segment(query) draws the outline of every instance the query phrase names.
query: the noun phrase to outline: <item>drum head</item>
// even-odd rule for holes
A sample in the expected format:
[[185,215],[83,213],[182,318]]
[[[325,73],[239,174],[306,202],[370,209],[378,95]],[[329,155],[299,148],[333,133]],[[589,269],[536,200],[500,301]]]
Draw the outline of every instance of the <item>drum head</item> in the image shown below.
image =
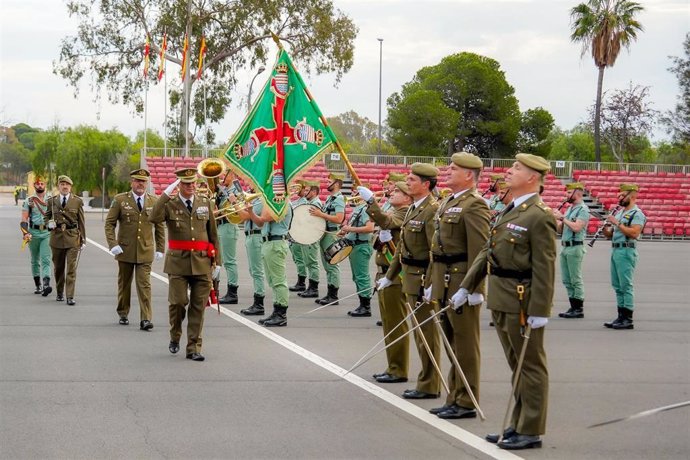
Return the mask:
[[348,257],[352,251],[353,247],[348,245],[348,246],[343,247],[340,251],[333,256],[329,262],[332,265],[336,265],[340,262]]
[[317,207],[310,204],[301,204],[293,209],[293,215],[288,236],[297,243],[307,245],[315,243],[319,241],[326,230],[326,220],[320,217],[313,216],[309,213],[309,209]]

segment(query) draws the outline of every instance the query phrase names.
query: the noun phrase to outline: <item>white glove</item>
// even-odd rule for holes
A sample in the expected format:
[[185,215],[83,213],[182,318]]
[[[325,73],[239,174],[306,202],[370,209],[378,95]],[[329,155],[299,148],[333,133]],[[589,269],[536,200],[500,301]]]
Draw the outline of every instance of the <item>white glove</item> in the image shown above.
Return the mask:
[[154,257],[156,261],[161,260],[163,258],[164,254],[161,252],[157,252],[156,250]]
[[123,250],[120,245],[117,245],[110,249],[110,253],[114,256],[116,256],[123,253]]
[[432,291],[432,287],[431,284],[428,288],[424,289],[423,296],[422,296],[424,301],[429,302],[431,302]]
[[50,220],[47,225],[47,228],[51,230],[55,229],[56,228],[56,224],[55,221],[51,220]]
[[469,292],[464,288],[460,288],[451,298],[451,300],[453,303],[454,307],[456,310],[463,306],[467,301]]
[[80,249],[82,250],[86,247],[86,243],[84,243],[82,244]]
[[180,179],[177,179],[177,180],[170,184],[164,191],[165,194],[169,196],[171,196],[175,188],[179,185],[180,181]]
[[380,230],[379,235],[379,240],[383,243],[385,243],[393,240],[392,232],[389,230]]
[[369,201],[374,195],[372,191],[367,188],[362,186],[358,186],[357,189],[358,192],[360,197],[365,201]]
[[548,318],[544,317],[530,316],[527,319],[527,323],[533,328],[531,329],[536,329],[544,327],[548,322]]
[[392,285],[392,281],[385,277],[381,277],[377,282],[377,288],[378,290],[382,290]]
[[212,275],[212,279],[215,280],[219,280],[220,278],[221,267],[220,266],[216,266],[213,268]]
[[473,293],[468,295],[468,302],[470,306],[474,306],[481,305],[484,301],[484,297],[482,293]]

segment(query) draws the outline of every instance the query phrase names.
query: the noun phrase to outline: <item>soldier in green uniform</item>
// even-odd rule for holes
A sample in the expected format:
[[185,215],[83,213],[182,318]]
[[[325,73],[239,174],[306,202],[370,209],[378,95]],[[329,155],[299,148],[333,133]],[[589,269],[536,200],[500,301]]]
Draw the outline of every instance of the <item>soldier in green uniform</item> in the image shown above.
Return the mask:
[[[485,245],[489,235],[490,212],[485,201],[475,190],[483,165],[482,160],[473,154],[462,152],[452,154],[447,184],[451,190],[449,195],[440,205],[434,218],[435,230],[431,250],[432,266],[432,285],[424,296],[428,299],[433,299],[441,306],[449,305],[451,297],[457,290],[468,269]],[[468,297],[468,304],[460,314],[450,313],[442,315],[442,326],[454,353],[470,386],[471,393],[479,400],[480,380],[480,311],[483,300],[484,285],[480,283]],[[455,365],[452,361],[448,379],[450,391],[443,406],[429,410],[442,419],[477,418],[474,405]]]
[[639,257],[636,247],[646,221],[646,216],[636,204],[639,188],[637,184],[621,184],[619,190],[618,203],[621,208],[615,215],[608,216],[607,220],[608,226],[604,228],[604,235],[612,240],[611,266],[611,283],[616,295],[616,299],[618,314],[617,318],[612,321],[604,323],[605,327],[619,330],[624,329],[633,329],[634,293],[633,281],[635,268]]
[[[321,251],[319,241],[308,245],[302,245],[303,262],[305,266],[305,270],[308,277],[309,283],[306,289],[302,292],[298,292],[298,296],[304,298],[318,298],[319,294],[318,290],[320,275],[318,259]],[[322,209],[322,203],[319,198],[320,190],[320,181],[304,181],[304,187],[308,190],[305,198],[307,204],[317,207],[318,209]]]
[[67,305],[76,305],[74,298],[77,268],[80,252],[85,245],[86,238],[83,202],[80,198],[71,193],[73,182],[67,175],[60,175],[58,179],[59,194],[48,199],[45,218],[48,222],[48,227],[51,231],[50,243],[55,274],[57,295],[55,300],[64,301],[63,294],[66,290]]
[[[248,261],[249,272],[253,282],[253,304],[239,312],[246,315],[259,314],[263,314],[265,294],[264,281],[265,277],[264,272],[264,266],[261,253],[262,245],[261,228],[254,223],[249,217],[247,213],[239,212],[244,222],[245,247]],[[248,204],[253,206],[261,200],[257,198],[253,202]]]
[[[544,327],[547,323],[553,300],[556,251],[556,222],[551,209],[542,202],[538,192],[550,165],[544,158],[530,154],[516,154],[516,161],[506,174],[506,181],[515,198],[505,209],[491,229],[489,239],[485,247],[476,259],[451,300],[457,309],[467,302],[469,292],[474,292],[488,274],[489,278],[488,304],[507,361],[515,377],[518,359],[525,340],[522,335],[526,323],[531,327],[519,380],[514,396],[516,402],[507,428],[498,446],[503,449],[520,449],[541,447],[542,441],[540,437],[545,431],[548,400],[548,373],[544,343]],[[497,443],[499,435],[487,435],[487,441]]]
[[[352,250],[349,256],[349,261],[351,269],[352,277],[359,299],[359,306],[352,311],[348,311],[348,315],[354,317],[371,317],[370,305],[372,290],[372,284],[369,269],[370,261],[373,250],[370,240],[371,235],[374,231],[374,223],[366,212],[367,207],[367,203],[363,202],[356,205],[347,224],[343,225],[340,232],[352,245]],[[362,184],[366,189],[366,184]]]
[[140,309],[140,330],[152,330],[151,287],[150,277],[152,262],[163,258],[165,239],[165,228],[163,223],[151,224],[148,219],[157,198],[145,192],[150,178],[150,172],[142,168],[130,172],[131,182],[131,191],[115,195],[105,221],[105,235],[110,252],[118,262],[118,291],[117,312],[120,324],[129,325],[128,315],[131,305],[131,285],[133,277],[136,273],[136,286]]
[[569,195],[566,202],[573,204],[563,215],[559,210],[554,210],[554,214],[557,220],[557,229],[561,235],[561,246],[560,263],[562,280],[568,295],[570,307],[566,312],[559,313],[559,317],[566,318],[584,318],[584,286],[582,276],[582,263],[585,252],[584,241],[590,216],[588,206],[583,202],[584,185],[576,182],[565,185]]
[[45,183],[41,176],[35,176],[34,185],[35,194],[29,197],[23,202],[20,227],[24,241],[28,241],[31,258],[31,269],[35,286],[34,294],[41,294],[45,297],[51,293],[53,289],[50,285],[51,253],[49,242],[50,234],[44,218],[47,210]]
[[[397,248],[387,274],[376,282],[379,290],[385,289],[403,272],[402,290],[406,297],[406,307],[413,309],[417,308],[415,315],[418,322],[423,322],[435,311],[432,304],[423,300],[424,289],[432,283],[429,276],[430,266],[429,256],[434,232],[434,216],[438,208],[438,202],[433,198],[432,191],[436,186],[439,170],[431,164],[415,163],[411,167],[411,172],[406,178],[409,194],[414,200],[407,213],[402,224],[400,243]],[[405,390],[402,396],[407,399],[431,399],[439,397],[440,379],[433,362],[440,363],[440,339],[435,325],[428,322],[415,332],[415,339],[422,366],[415,389]],[[427,351],[422,335],[425,339],[431,352]]]
[[[400,275],[392,280],[391,286],[377,292],[384,336],[389,336],[386,340],[386,346],[400,337],[405,337],[386,349],[386,353],[388,365],[386,370],[381,373],[374,374],[373,378],[380,383],[395,383],[407,381],[409,362],[409,339],[407,335],[409,328],[408,323],[404,320],[407,315],[403,296]],[[393,254],[400,241],[400,230],[408,209],[412,202],[407,184],[403,181],[394,182],[394,189],[386,203],[390,210],[386,212],[376,202],[373,192],[363,187],[358,188],[359,193],[368,205],[367,213],[380,228],[375,245],[376,250],[377,280],[385,276],[393,259]],[[394,333],[389,334],[395,328]]]
[[[217,228],[220,245],[221,256],[226,273],[227,279],[227,292],[225,296],[219,299],[220,304],[238,304],[238,272],[236,250],[239,231],[238,225],[229,221],[226,217],[217,220]],[[236,177],[232,172],[228,171],[218,189],[215,206],[219,208],[227,201],[229,196],[241,192],[235,189],[232,182]]]
[[330,194],[325,203],[322,210],[317,208],[310,209],[310,214],[314,216],[320,217],[326,220],[326,232],[319,242],[321,250],[321,258],[324,269],[326,271],[327,285],[327,294],[323,297],[315,301],[317,304],[324,305],[331,303],[337,304],[338,298],[338,291],[340,284],[340,270],[337,264],[330,264],[325,257],[325,253],[327,249],[336,239],[335,234],[339,231],[345,215],[345,201],[341,192],[344,175],[332,172],[329,176],[330,183],[328,189]]
[[[195,194],[197,185],[196,169],[186,168],[175,171],[177,180],[168,186],[154,205],[148,220],[154,224],[165,223],[167,227],[168,249],[165,259],[164,270],[169,279],[169,291],[168,295],[169,307],[170,335],[169,351],[174,354],[178,352],[183,320],[188,316],[186,358],[195,361],[204,361],[205,357],[201,354],[202,346],[202,334],[205,308],[212,286],[212,279],[218,279],[220,275],[221,256],[218,250],[218,236],[214,216],[214,204],[209,198]],[[172,194],[179,184],[179,192],[176,197]]]
[[[307,272],[304,260],[304,252],[302,244],[290,241],[289,246],[293,261],[297,269],[298,280],[294,285],[289,287],[289,292],[301,292],[307,289],[306,282]],[[300,180],[295,183],[294,187],[299,187],[296,198],[290,203],[293,210],[297,207],[301,205],[307,204],[307,200],[306,196],[310,189],[304,185],[305,180]]]
[[504,177],[503,174],[493,174],[489,177],[491,182],[489,187],[485,193],[491,192],[493,195],[489,198],[484,198],[490,210],[495,211],[501,211],[504,207],[504,206],[500,198],[500,194],[499,183],[504,181]]

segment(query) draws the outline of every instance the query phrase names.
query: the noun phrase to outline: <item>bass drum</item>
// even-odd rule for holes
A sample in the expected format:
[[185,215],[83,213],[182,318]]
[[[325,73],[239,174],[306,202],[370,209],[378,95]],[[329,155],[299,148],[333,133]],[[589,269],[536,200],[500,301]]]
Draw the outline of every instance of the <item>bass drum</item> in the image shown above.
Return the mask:
[[296,243],[307,245],[318,242],[326,231],[326,220],[320,217],[313,216],[308,212],[312,208],[319,208],[310,204],[302,204],[297,206],[293,210],[293,217],[290,225],[289,236]]
[[329,246],[324,253],[324,256],[328,263],[332,265],[336,265],[343,260],[349,256],[353,249],[353,243],[347,239],[343,238],[336,241]]

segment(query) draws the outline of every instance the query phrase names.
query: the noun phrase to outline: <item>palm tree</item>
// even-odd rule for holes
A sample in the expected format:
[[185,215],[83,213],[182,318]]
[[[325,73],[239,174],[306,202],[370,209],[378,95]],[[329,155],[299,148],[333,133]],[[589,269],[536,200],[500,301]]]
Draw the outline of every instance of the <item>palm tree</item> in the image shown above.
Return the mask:
[[572,33],[570,39],[577,43],[582,43],[582,57],[590,50],[595,64],[599,71],[598,77],[594,124],[595,150],[595,162],[601,162],[600,143],[600,117],[603,77],[605,68],[614,66],[622,46],[629,48],[631,42],[637,38],[637,33],[643,31],[643,27],[634,17],[644,9],[638,2],[623,0],[589,0],[571,9]]

